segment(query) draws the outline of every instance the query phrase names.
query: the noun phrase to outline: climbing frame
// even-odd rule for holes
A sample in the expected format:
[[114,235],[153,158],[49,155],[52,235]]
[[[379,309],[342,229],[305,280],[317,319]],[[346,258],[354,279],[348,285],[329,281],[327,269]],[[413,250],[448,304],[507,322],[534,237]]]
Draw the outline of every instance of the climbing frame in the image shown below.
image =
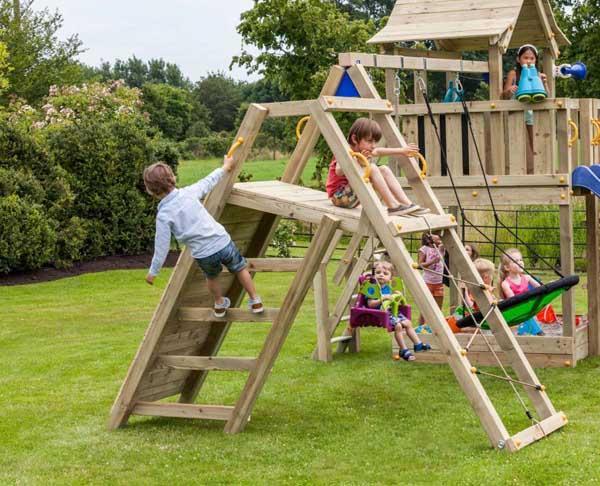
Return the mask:
[[[417,201],[432,212],[419,217],[390,216],[350,153],[350,148],[333,115],[334,111],[359,111],[369,113],[381,125],[388,147],[407,146],[391,117],[390,102],[381,99],[363,67],[357,64],[346,71],[336,65],[332,70],[319,99],[297,102],[251,105],[238,133],[244,144],[236,154],[236,168],[213,191],[206,202],[207,209],[224,224],[250,263],[251,271],[283,269],[297,271],[279,309],[269,309],[261,317],[239,308],[243,295],[242,289],[232,275],[224,272],[220,278],[234,306],[225,318],[217,319],[211,316],[212,303],[204,281],[187,250],[182,253],[111,411],[109,428],[123,426],[132,414],[226,420],[225,431],[234,434],[244,428],[311,284],[318,288],[324,283],[325,267],[343,231],[368,236],[368,242],[350,273],[349,281],[356,281],[379,241],[385,247],[405,284],[432,327],[459,383],[480,419],[493,447],[515,451],[566,424],[565,414],[557,413],[487,291],[474,288],[475,300],[484,314],[489,310],[488,323],[519,380],[529,384],[525,389],[540,421],[512,437],[507,431],[466,356],[428,290],[403,241],[404,235],[429,230],[444,230],[444,245],[462,276],[476,282],[481,281],[456,232],[456,222],[453,216],[445,213],[414,158],[399,158]],[[266,116],[300,116],[311,115],[280,181],[233,184]],[[360,200],[362,209],[334,208],[324,193],[295,185],[320,135],[324,137]],[[319,228],[300,264],[297,260],[265,259],[264,254],[280,216],[319,224]],[[273,322],[258,357],[221,357],[218,353],[230,327],[254,320]],[[240,371],[250,373],[235,405],[194,405],[209,371]],[[342,301],[329,319],[323,307],[320,333],[331,336],[348,303]],[[345,71],[349,76],[362,98],[341,98],[334,95]],[[179,394],[179,403],[159,401]],[[347,285],[343,293],[348,302],[353,290]],[[321,287],[321,305],[326,301],[326,295]]]

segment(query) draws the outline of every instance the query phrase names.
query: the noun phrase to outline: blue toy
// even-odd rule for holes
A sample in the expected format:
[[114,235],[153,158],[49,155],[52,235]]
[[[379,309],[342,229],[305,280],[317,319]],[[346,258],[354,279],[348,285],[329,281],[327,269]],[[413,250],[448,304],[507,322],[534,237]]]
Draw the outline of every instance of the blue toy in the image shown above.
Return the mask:
[[579,166],[572,172],[571,183],[573,188],[581,188],[590,191],[598,197],[600,197],[600,165],[593,165],[589,166]]
[[534,103],[542,101],[547,98],[547,93],[541,80],[539,74],[535,65],[523,65],[516,95],[517,100],[524,102],[534,102]]
[[579,81],[585,79],[587,75],[587,68],[585,64],[581,62],[577,62],[573,64],[563,64],[559,66],[555,66],[554,73],[555,77],[566,78],[572,78]]
[[462,86],[458,77],[455,82],[451,80],[449,81],[447,90],[443,100],[444,103],[458,102],[462,101],[464,92]]

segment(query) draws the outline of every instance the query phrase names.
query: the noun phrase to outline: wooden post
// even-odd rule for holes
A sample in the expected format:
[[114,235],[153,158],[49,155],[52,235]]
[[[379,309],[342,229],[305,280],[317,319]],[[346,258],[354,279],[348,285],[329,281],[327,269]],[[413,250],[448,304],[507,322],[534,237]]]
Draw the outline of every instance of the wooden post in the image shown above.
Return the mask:
[[288,292],[281,306],[281,310],[275,320],[256,363],[255,369],[251,371],[243,391],[235,406],[230,419],[225,426],[225,433],[238,433],[245,427],[254,404],[264,385],[288,334],[316,273],[328,248],[329,243],[334,236],[340,222],[339,219],[325,215],[314,237],[304,259],[305,263],[300,271],[296,274]]
[[542,64],[543,72],[547,75],[548,93],[548,98],[556,98],[556,81],[554,75],[555,58],[553,57],[552,53],[549,49],[545,49],[543,53],[542,60]]
[[317,272],[314,278],[313,284],[316,316],[317,340],[317,359],[320,361],[331,361],[332,357],[330,338],[328,334],[329,312],[329,298],[327,276],[327,266],[339,242],[343,235],[343,231],[337,230],[325,254]]
[[[586,255],[587,266],[588,322],[588,354],[592,356],[600,355],[600,280],[600,216],[598,198],[592,194],[587,194],[585,198],[586,208],[586,232],[587,236]],[[594,135],[591,119],[595,117],[594,100],[583,98],[580,102],[580,132],[583,162],[590,165],[598,162],[594,156],[594,151],[591,142]]]
[[[565,204],[559,206],[561,271],[565,275],[574,273],[573,246],[573,216],[570,193],[565,192]],[[570,135],[568,122],[571,116],[571,109],[562,109],[557,111],[557,132],[558,144],[559,172],[570,174],[572,169],[572,151],[568,144]],[[563,336],[574,336],[575,316],[575,308],[573,291],[572,289],[562,294],[563,318]]]
[[[491,160],[487,162],[493,170],[492,173],[500,175],[505,173],[505,155],[504,126],[504,118],[503,113],[494,113],[493,110],[490,114],[489,136],[490,144],[489,152]],[[502,52],[500,46],[494,45],[489,48],[489,87],[491,104],[493,105],[493,100],[497,100],[501,98],[503,83],[503,75]]]

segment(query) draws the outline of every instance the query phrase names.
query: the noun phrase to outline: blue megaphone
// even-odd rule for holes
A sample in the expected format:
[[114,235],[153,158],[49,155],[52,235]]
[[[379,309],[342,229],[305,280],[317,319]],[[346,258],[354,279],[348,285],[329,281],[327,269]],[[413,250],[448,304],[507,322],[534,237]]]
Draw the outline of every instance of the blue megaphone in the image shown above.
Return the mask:
[[573,64],[563,64],[559,66],[555,66],[555,77],[566,78],[572,78],[576,80],[582,80],[586,78],[587,74],[587,68],[585,64],[581,62],[577,62]]
[[522,68],[516,96],[517,100],[524,102],[540,102],[547,98],[547,93],[537,71],[536,65],[523,65]]

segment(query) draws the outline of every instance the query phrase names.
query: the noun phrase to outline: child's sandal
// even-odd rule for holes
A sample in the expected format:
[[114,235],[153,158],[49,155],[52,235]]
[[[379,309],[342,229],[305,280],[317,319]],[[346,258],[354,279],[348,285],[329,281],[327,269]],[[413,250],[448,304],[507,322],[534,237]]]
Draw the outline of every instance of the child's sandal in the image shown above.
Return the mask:
[[422,343],[415,344],[414,347],[414,351],[416,352],[420,352],[432,350],[430,344],[421,342]]
[[409,349],[408,348],[400,351],[400,357],[406,361],[413,361],[416,359],[415,357]]

